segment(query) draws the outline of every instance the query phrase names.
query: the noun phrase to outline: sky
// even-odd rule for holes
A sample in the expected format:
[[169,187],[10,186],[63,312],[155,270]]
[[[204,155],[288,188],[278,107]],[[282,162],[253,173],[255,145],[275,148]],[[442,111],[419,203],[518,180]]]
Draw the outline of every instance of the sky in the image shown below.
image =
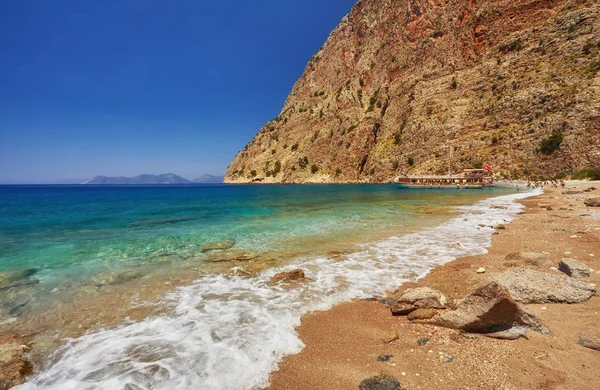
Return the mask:
[[0,183],[56,183],[82,180],[96,175],[113,176],[132,176],[143,173],[173,173],[192,179],[205,173],[223,174],[233,158],[253,137],[264,123],[277,116],[294,83],[301,75],[308,61],[355,2],[351,0],[223,0],[219,1],[187,0],[166,1],[154,0],[17,0],[0,0]]

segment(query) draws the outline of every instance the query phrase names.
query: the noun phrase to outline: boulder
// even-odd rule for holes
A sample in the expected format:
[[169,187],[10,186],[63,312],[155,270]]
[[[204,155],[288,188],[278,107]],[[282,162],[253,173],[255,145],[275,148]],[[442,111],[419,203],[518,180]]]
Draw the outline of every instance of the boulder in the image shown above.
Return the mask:
[[474,333],[487,333],[510,329],[514,326],[525,326],[536,330],[541,329],[541,321],[536,315],[527,312],[525,308],[515,302],[506,288],[495,282],[490,282],[480,287],[460,302],[456,310],[451,311],[441,314],[436,321],[438,325]]
[[440,309],[446,307],[447,300],[445,296],[439,291],[426,287],[418,287],[406,290],[397,300],[398,303],[403,303],[410,304],[417,308],[436,308]]
[[584,278],[590,276],[590,268],[585,264],[577,260],[570,258],[562,258],[559,263],[559,270],[568,275],[574,278]]
[[419,308],[414,311],[410,312],[407,317],[408,321],[421,320],[425,320],[430,319],[436,316],[437,315],[437,311],[433,309],[425,308]]
[[591,198],[584,201],[584,204],[589,207],[600,207],[600,198]]
[[271,279],[271,282],[275,283],[282,282],[287,282],[300,280],[305,278],[305,274],[303,270],[299,269],[298,269],[288,272],[283,272],[275,274]]
[[363,380],[359,385],[359,390],[397,390],[402,388],[400,384],[394,377],[382,375],[381,376],[377,376]]
[[546,273],[530,269],[514,268],[510,268],[494,280],[507,288],[511,295],[516,301],[527,304],[536,303],[578,303],[586,301],[596,294],[595,286],[576,280],[565,275]]
[[234,240],[232,240],[226,239],[221,241],[211,242],[204,244],[201,249],[202,252],[207,252],[217,250],[224,250],[229,249],[233,247],[235,243]]
[[22,340],[16,335],[8,333],[0,333],[0,389],[7,389],[24,383],[27,376],[31,375],[33,371],[33,366],[29,361],[25,360],[23,355],[29,348],[23,344]]

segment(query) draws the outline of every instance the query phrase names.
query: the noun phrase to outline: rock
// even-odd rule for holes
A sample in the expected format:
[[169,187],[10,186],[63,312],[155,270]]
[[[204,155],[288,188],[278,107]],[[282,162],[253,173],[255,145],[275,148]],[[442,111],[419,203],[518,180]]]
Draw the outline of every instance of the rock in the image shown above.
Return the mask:
[[521,327],[514,327],[507,330],[496,332],[483,334],[484,336],[492,338],[507,340],[514,340],[518,339],[522,337],[523,338],[528,339],[527,334],[527,328]]
[[584,204],[589,207],[600,207],[600,198],[592,198],[584,201]]
[[551,333],[549,329],[545,327],[541,329],[540,333],[544,335],[549,335]]
[[592,337],[585,335],[581,335],[577,343],[587,348],[595,350],[600,351],[600,337],[596,336],[597,337]]
[[7,389],[21,384],[25,382],[27,376],[31,375],[33,371],[33,367],[31,363],[24,358],[24,355],[29,349],[17,335],[8,333],[0,333],[0,389]]
[[581,191],[570,190],[568,191],[563,191],[562,194],[565,195],[573,195],[580,194],[583,192]]
[[207,252],[217,250],[224,250],[229,249],[233,247],[235,243],[234,240],[227,239],[221,241],[211,242],[204,244],[201,249],[201,252]]
[[506,287],[514,299],[519,302],[527,304],[534,303],[548,303],[552,302],[561,303],[578,303],[586,301],[597,293],[594,285],[588,284],[560,274],[552,274],[529,269],[515,268],[511,268],[495,279],[495,281]]
[[295,269],[295,270],[288,272],[283,272],[275,274],[271,279],[271,282],[275,283],[280,282],[284,282],[297,281],[305,278],[305,274],[303,270],[299,269]]
[[384,355],[380,355],[377,357],[377,361],[384,362],[386,362],[390,360],[393,356],[392,354],[382,354]]
[[583,263],[577,260],[570,258],[562,258],[559,263],[559,270],[568,275],[574,278],[584,278],[590,276],[590,268]]
[[408,314],[407,318],[409,321],[430,319],[436,316],[437,315],[437,311],[433,309],[424,308],[420,308],[414,311],[413,311]]
[[504,230],[506,229],[505,225],[501,224],[497,225],[493,228],[500,230]]
[[503,210],[507,209],[507,206],[494,205],[490,207],[493,209],[503,209]]
[[541,328],[541,320],[532,313],[527,312],[525,308],[515,302],[506,288],[495,282],[489,282],[478,289],[461,301],[456,310],[444,313],[438,317],[436,323],[442,326],[477,333],[486,333],[509,329],[520,325],[529,327],[537,330]]
[[397,390],[402,388],[400,384],[394,377],[382,375],[381,376],[377,376],[363,380],[359,385],[359,390]]
[[418,287],[406,290],[398,299],[398,303],[403,303],[410,304],[417,308],[436,308],[440,309],[445,307],[447,300],[445,296],[440,292],[427,287]]
[[445,364],[446,363],[451,363],[453,361],[454,357],[452,355],[445,353],[443,353],[442,358]]
[[486,269],[483,267],[481,267],[476,270],[476,271],[478,274],[482,274],[486,272]]
[[115,274],[102,275],[94,284],[98,287],[119,285],[133,280],[141,277],[144,275],[140,272],[136,271],[126,271],[121,273]]
[[399,339],[399,334],[395,331],[389,334],[381,339],[384,343],[390,343]]
[[406,303],[397,303],[390,306],[391,313],[394,315],[406,315],[417,309],[414,305]]
[[422,337],[417,340],[417,344],[420,346],[425,346],[430,340],[430,338],[428,337]]

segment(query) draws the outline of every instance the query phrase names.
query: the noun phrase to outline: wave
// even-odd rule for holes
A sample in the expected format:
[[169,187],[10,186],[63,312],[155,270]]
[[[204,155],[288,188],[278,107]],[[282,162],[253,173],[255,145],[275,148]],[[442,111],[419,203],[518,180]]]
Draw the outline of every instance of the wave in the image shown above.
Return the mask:
[[[21,390],[40,389],[128,389],[250,389],[268,386],[269,375],[285,355],[298,353],[305,347],[296,332],[302,315],[313,311],[326,310],[339,303],[353,299],[380,296],[404,282],[424,277],[431,269],[460,257],[487,253],[494,225],[511,222],[523,207],[516,200],[539,194],[540,190],[491,198],[458,209],[459,215],[440,225],[409,234],[363,245],[358,251],[339,259],[322,258],[298,260],[295,264],[266,271],[253,278],[236,276],[208,275],[167,295],[162,303],[167,307],[163,314],[110,329],[102,329],[68,341],[54,354],[51,364],[17,389]],[[269,285],[270,278],[276,273],[297,268],[304,269],[308,280],[288,288]]]

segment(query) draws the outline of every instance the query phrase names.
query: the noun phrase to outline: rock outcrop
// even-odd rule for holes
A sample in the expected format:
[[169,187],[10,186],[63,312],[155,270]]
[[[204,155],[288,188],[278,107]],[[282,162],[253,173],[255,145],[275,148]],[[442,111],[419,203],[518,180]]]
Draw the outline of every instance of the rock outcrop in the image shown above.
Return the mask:
[[440,309],[445,308],[447,301],[446,297],[439,291],[426,287],[416,287],[407,290],[397,298],[392,298],[390,304],[390,309],[393,315],[406,315],[418,309]]
[[529,312],[512,298],[507,289],[495,282],[490,282],[476,290],[460,302],[456,310],[444,313],[437,318],[436,323],[442,326],[477,333],[489,333],[503,331],[516,327],[524,327],[541,330],[541,320],[535,315]]
[[488,162],[505,176],[546,176],[600,165],[600,4],[592,0],[360,0],[310,60],[276,118],[266,123],[254,138],[235,158],[228,168],[225,182],[383,182],[401,173],[442,173]]
[[594,285],[579,281],[564,275],[546,273],[529,269],[511,268],[495,279],[499,283],[507,288],[514,299],[522,303],[528,304],[535,303],[580,303],[589,300],[592,296],[597,295],[596,290]]

